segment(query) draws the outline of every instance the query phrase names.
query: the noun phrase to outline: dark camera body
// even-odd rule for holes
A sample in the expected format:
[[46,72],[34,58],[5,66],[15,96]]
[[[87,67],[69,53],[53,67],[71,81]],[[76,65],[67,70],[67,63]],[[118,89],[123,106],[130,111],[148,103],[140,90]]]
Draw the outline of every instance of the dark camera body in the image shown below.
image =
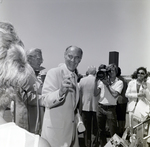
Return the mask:
[[96,78],[100,80],[103,80],[108,78],[109,77],[109,73],[112,71],[109,69],[102,69],[98,71],[96,75]]

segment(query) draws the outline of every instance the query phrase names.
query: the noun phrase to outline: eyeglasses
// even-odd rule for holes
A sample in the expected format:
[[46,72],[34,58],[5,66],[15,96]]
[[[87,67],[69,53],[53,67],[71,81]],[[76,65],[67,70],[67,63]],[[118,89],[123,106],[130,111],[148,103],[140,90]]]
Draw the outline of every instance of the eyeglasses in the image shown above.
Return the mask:
[[145,75],[145,73],[143,72],[139,72],[136,74]]

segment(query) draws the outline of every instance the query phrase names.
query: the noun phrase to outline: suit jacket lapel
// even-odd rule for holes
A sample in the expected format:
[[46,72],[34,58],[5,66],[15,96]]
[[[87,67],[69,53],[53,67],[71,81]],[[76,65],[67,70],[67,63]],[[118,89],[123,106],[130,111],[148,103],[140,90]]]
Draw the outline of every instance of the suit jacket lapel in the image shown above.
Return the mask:
[[[64,74],[64,75],[69,75],[70,77],[72,77],[72,75],[74,76],[74,82],[76,86],[76,91],[75,94],[74,94],[75,96],[73,96],[73,94],[71,94],[72,95],[73,105],[75,110],[79,99],[79,88],[78,88],[78,83],[77,83],[77,75],[75,73],[68,70],[66,64],[62,64],[60,65],[61,66]],[[62,75],[63,76],[63,75]],[[63,78],[63,77],[62,78]]]

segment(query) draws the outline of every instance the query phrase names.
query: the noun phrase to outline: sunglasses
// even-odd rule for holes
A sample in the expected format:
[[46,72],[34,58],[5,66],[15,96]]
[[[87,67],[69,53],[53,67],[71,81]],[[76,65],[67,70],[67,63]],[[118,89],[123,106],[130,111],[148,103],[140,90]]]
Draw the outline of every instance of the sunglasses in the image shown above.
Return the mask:
[[139,72],[136,74],[145,75],[145,73],[143,72]]

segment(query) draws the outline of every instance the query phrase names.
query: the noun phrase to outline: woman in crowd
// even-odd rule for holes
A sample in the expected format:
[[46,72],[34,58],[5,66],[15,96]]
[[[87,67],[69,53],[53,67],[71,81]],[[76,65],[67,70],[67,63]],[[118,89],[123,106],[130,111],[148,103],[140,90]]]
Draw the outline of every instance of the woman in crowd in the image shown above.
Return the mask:
[[129,123],[130,121],[129,125],[131,126],[133,125],[133,121],[131,117],[132,117],[135,112],[137,105],[137,104],[139,101],[140,100],[149,100],[148,93],[147,82],[146,83],[147,79],[147,72],[146,68],[143,67],[139,67],[132,75],[132,79],[134,79],[129,82],[126,92],[126,94],[125,94],[129,101],[128,103],[127,112],[129,112]]
[[29,77],[32,72],[32,68],[30,66],[27,61],[26,56],[24,49],[20,46],[16,40],[16,36],[10,33],[0,31],[0,146],[3,147],[50,147],[48,143],[48,142],[43,139],[38,135],[33,134],[17,126],[15,123],[11,122],[7,123],[4,119],[3,117],[5,109],[9,106],[12,100],[16,101],[16,98],[18,98],[17,93],[18,95],[18,90],[28,81]]
[[[125,94],[129,101],[128,104],[127,108],[127,112],[129,112],[129,123],[128,121],[127,126],[132,127],[139,123],[140,122],[144,120],[148,117],[150,105],[150,90],[148,86],[147,79],[147,72],[146,68],[142,67],[139,67],[132,75],[132,79],[129,83]],[[143,134],[141,128],[142,127],[138,127],[138,132],[136,133],[140,133],[138,135],[143,138]]]

